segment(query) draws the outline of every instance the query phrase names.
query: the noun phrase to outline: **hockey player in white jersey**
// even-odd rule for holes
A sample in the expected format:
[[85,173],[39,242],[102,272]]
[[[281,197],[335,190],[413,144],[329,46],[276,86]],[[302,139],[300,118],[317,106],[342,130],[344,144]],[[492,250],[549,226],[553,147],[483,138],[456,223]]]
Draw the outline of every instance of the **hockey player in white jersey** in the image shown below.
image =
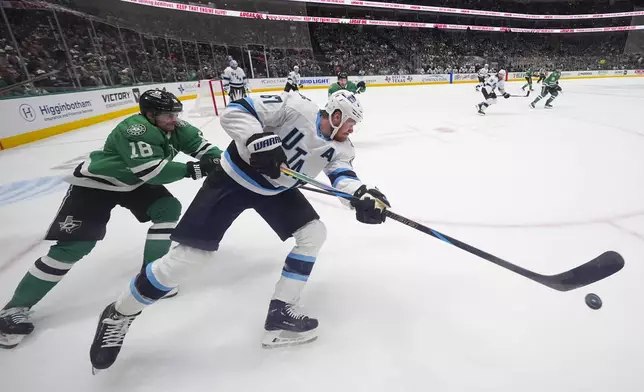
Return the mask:
[[260,101],[248,97],[231,103],[225,110],[220,120],[223,128],[233,140],[222,157],[220,170],[211,172],[170,238],[178,244],[167,256],[157,260],[135,277],[117,301],[107,306],[100,317],[90,352],[93,369],[107,369],[116,360],[129,326],[145,307],[155,302],[180,283],[195,267],[214,259],[221,240],[228,228],[245,209],[254,209],[283,241],[294,236],[295,245],[286,257],[281,274],[268,308],[263,341],[263,347],[280,347],[311,342],[317,338],[318,320],[308,316],[298,309],[299,298],[326,237],[326,229],[315,210],[297,187],[298,181],[281,173],[280,166],[286,165],[294,170],[315,178],[322,170],[337,189],[355,196],[351,203],[358,221],[369,224],[379,224],[385,222],[385,211],[389,204],[383,193],[362,183],[353,169],[354,148],[348,137],[363,117],[362,107],[353,93],[342,90],[332,95],[322,110],[307,98],[295,92],[272,96],[262,96]]
[[488,78],[489,72],[489,65],[485,63],[484,67],[479,69],[478,74],[478,80],[479,82],[476,86],[476,90],[479,91],[481,87],[485,84],[486,79]]
[[293,71],[290,72],[288,76],[286,85],[284,89],[285,92],[296,91],[303,87],[303,86],[300,81],[301,76],[300,75],[299,70],[299,66],[295,65],[297,66],[294,66]]
[[510,98],[511,95],[505,91],[505,81],[506,71],[502,69],[497,73],[491,76],[487,79],[481,91],[486,100],[474,106],[478,109],[478,113],[485,116],[485,109],[489,106],[496,103],[497,96],[495,90],[497,89],[502,94],[505,99]]
[[230,60],[230,66],[225,69],[223,77],[224,91],[226,91],[230,97],[230,101],[234,101],[246,97],[250,90],[248,87],[248,83],[246,75],[243,69],[239,68],[236,60]]

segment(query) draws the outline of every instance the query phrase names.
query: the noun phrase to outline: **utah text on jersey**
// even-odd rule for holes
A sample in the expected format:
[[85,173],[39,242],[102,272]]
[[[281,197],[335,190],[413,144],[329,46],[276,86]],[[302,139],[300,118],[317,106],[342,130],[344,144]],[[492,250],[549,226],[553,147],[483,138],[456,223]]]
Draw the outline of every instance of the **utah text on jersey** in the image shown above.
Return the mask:
[[256,193],[264,195],[274,195],[296,186],[298,181],[286,175],[274,180],[249,167],[250,152],[245,144],[248,138],[254,134],[265,132],[272,132],[281,138],[289,168],[312,177],[317,176],[322,170],[328,176],[334,187],[351,194],[355,192],[361,184],[353,169],[354,148],[349,140],[342,142],[332,140],[322,134],[320,126],[321,116],[318,106],[307,98],[296,92],[280,95],[262,95],[258,101],[248,97],[230,104],[222,115],[221,122],[223,128],[233,139],[223,156],[222,167],[227,174],[242,186]]

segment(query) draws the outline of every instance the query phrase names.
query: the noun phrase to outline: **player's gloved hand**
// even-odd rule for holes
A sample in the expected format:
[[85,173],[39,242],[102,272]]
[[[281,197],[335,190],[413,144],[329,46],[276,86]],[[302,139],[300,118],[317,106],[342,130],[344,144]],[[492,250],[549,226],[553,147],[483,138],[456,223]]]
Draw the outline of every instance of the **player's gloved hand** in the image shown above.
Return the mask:
[[384,222],[386,218],[385,211],[387,207],[391,207],[385,195],[376,188],[367,189],[366,185],[363,185],[352,195],[360,200],[353,200],[349,203],[356,209],[356,218],[359,222],[369,224],[379,224]]
[[497,97],[496,93],[494,92],[492,92],[488,94],[489,98],[494,99],[498,98]]
[[280,168],[281,164],[287,161],[282,145],[281,138],[270,131],[251,135],[246,144],[250,152],[250,165],[259,172],[273,179],[279,178],[281,174]]
[[304,88],[304,86],[305,85],[301,84],[299,86],[300,89]]
[[508,93],[506,91],[503,95],[504,98],[507,99],[511,97],[512,96]]
[[221,168],[219,158],[215,158],[208,156],[204,156],[197,162],[192,161],[187,163],[187,170],[188,172],[186,176],[191,178],[195,180],[205,177],[210,173]]
[[562,91],[562,89],[560,85],[559,86],[557,81],[557,83],[556,90],[560,92]]
[[366,89],[366,85],[364,81],[359,81],[356,85],[357,89],[358,88]]

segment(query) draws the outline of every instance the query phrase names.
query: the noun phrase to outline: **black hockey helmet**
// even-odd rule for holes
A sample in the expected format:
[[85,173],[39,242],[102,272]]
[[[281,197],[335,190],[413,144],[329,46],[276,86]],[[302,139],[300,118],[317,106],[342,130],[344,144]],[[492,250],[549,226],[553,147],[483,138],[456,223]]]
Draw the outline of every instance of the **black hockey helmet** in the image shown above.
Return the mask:
[[337,76],[338,80],[343,79],[348,79],[348,74],[345,72],[339,72]]
[[183,105],[173,93],[158,89],[152,89],[144,92],[139,99],[139,104],[140,112],[145,115],[148,112],[158,113],[165,112],[173,112],[178,113],[183,111]]

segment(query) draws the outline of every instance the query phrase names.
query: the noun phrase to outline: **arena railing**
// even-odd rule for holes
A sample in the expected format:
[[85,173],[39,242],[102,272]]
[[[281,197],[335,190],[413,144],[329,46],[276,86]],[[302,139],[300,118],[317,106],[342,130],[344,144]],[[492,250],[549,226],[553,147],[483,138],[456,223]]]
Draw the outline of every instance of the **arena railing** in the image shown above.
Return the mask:
[[380,8],[394,10],[405,10],[417,12],[444,13],[471,16],[486,16],[502,18],[527,19],[536,20],[568,20],[591,19],[618,18],[623,17],[644,16],[644,11],[635,11],[611,13],[585,14],[558,15],[536,14],[528,14],[470,9],[464,9],[435,6],[428,6],[409,4],[390,3],[370,1],[342,0],[285,0],[287,1],[305,3],[313,3],[338,6],[376,8]]
[[272,21],[280,21],[314,23],[364,25],[388,27],[419,28],[454,30],[464,30],[494,32],[507,32],[537,34],[556,34],[610,32],[624,32],[644,29],[644,25],[636,25],[605,27],[583,28],[563,28],[559,29],[545,28],[534,29],[526,28],[468,25],[412,22],[348,18],[316,17],[293,15],[286,15],[219,9],[203,5],[194,5],[154,0],[119,0],[124,2],[165,9],[190,12],[210,15]]

